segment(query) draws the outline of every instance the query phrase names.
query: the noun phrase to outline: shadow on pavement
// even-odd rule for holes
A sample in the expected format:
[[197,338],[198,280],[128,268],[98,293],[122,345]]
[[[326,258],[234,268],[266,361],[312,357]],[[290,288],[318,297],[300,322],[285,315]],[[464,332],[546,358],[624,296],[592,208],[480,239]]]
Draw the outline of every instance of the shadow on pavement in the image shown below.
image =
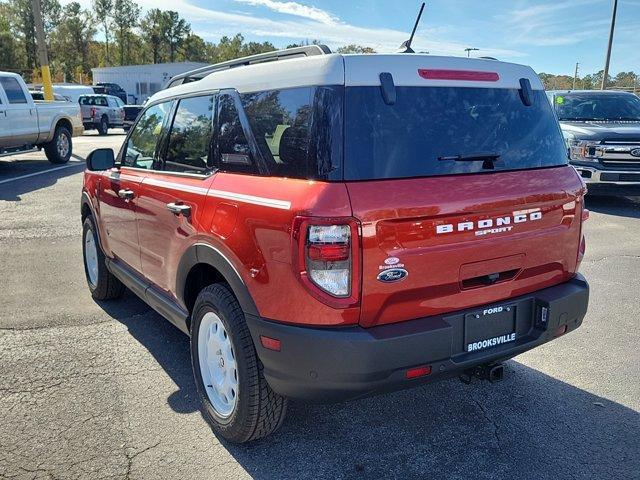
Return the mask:
[[[497,384],[475,382],[467,386],[454,379],[405,391],[342,404],[325,406],[290,403],[288,415],[281,429],[270,437],[247,445],[232,445],[222,441],[227,450],[251,476],[258,479],[287,478],[416,478],[497,479],[636,478],[640,468],[640,414],[629,408],[568,384],[514,361],[508,361],[505,381]],[[179,388],[166,400],[175,412],[188,413],[198,410],[197,397],[191,371],[188,338],[129,293],[126,301],[101,304],[105,311],[128,327],[129,331],[154,357]],[[566,367],[577,370],[583,367],[575,364]]]
[[586,198],[586,207],[595,212],[619,216],[624,216],[632,218],[640,218],[640,197],[609,196],[599,195],[594,195],[589,193]]
[[73,155],[75,161],[62,165],[52,165],[45,159],[40,160],[26,159],[16,159],[12,161],[0,161],[0,181],[31,174],[38,173],[38,174],[26,178],[14,180],[6,183],[0,184],[0,200],[9,201],[21,201],[21,195],[54,185],[58,180],[78,173],[84,170],[85,165],[84,158]]

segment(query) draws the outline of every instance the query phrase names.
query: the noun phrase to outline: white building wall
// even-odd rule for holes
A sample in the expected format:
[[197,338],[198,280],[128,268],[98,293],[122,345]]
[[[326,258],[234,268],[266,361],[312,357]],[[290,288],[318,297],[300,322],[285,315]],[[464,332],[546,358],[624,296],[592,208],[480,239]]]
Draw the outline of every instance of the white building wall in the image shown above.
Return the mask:
[[179,63],[169,63],[96,68],[92,69],[93,79],[93,84],[102,83],[118,83],[127,93],[128,103],[133,104],[140,104],[146,100],[151,95],[162,88],[170,78],[181,73],[191,70],[199,68],[206,65],[205,63],[191,62],[183,62]]

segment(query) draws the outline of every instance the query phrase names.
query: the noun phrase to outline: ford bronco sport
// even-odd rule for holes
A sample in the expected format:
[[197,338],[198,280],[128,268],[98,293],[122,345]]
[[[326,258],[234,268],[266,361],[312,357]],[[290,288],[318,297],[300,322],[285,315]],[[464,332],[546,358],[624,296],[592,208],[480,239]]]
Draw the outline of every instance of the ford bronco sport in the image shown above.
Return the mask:
[[317,402],[335,402],[413,386],[466,373],[497,372],[491,367],[579,327],[587,310],[588,284],[577,271],[584,253],[585,185],[569,162],[560,128],[538,78],[529,67],[489,60],[410,54],[380,55],[337,55],[315,45],[221,64],[176,79],[172,87],[154,94],[140,115],[116,158],[112,150],[96,150],[88,157],[82,196],[83,246],[86,278],[96,300],[119,298],[126,286],[191,338],[192,367],[203,410],[214,431],[231,441],[243,442],[270,434],[283,422],[288,398]]

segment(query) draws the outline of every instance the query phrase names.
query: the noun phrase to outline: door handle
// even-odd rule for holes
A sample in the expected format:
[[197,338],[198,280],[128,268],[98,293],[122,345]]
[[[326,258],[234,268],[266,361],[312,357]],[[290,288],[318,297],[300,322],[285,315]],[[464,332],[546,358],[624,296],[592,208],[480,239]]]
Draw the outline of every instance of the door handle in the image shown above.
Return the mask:
[[135,195],[133,191],[129,189],[122,189],[118,191],[118,196],[123,199],[128,200],[129,200],[133,199]]
[[180,215],[181,214],[184,216],[189,216],[191,212],[191,207],[187,205],[177,204],[172,202],[166,205],[167,209],[176,215]]

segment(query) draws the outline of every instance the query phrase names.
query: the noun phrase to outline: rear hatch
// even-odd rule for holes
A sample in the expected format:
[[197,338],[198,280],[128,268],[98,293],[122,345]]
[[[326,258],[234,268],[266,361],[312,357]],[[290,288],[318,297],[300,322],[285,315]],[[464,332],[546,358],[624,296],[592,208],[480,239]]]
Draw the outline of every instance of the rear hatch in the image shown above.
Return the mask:
[[[528,68],[487,61],[459,65],[456,70],[424,67],[414,58],[391,65],[392,92],[383,92],[383,86],[349,85],[349,65],[346,61],[344,170],[354,215],[362,224],[362,298],[361,325],[368,326],[391,323],[484,305],[530,292],[569,280],[576,270],[580,240],[583,185],[573,168],[567,165],[566,149],[553,111],[534,73]],[[363,76],[361,65],[357,76]]]

